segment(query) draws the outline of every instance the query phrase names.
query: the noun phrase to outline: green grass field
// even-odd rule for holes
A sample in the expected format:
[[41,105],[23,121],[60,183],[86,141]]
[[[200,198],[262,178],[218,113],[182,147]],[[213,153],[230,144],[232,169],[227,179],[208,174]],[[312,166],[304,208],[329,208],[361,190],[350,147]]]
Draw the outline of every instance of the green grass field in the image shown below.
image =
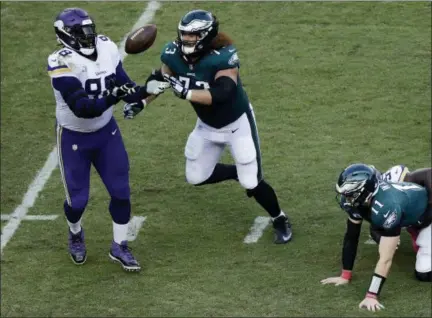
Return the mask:
[[[321,286],[319,280],[339,273],[341,246],[346,219],[334,201],[334,184],[341,169],[349,163],[363,161],[384,169],[401,162],[413,169],[431,165],[431,3],[369,2],[326,3],[318,2],[221,2],[163,2],[153,21],[158,27],[158,37],[153,47],[144,54],[126,57],[125,68],[136,82],[143,82],[152,68],[160,64],[159,55],[163,44],[175,38],[178,19],[191,8],[211,9],[221,21],[221,30],[231,35],[236,43],[242,65],[241,76],[257,115],[265,177],[277,191],[282,207],[293,219],[294,241],[284,246],[274,246],[270,226],[256,244],[244,244],[243,240],[257,216],[267,215],[235,182],[195,188],[185,183],[183,149],[188,134],[193,128],[196,118],[190,105],[167,93],[149,106],[147,111],[132,121],[124,121],[119,105],[116,114],[130,157],[133,214],[148,217],[137,239],[130,244],[144,268],[140,274],[125,273],[107,258],[113,232],[108,207],[109,197],[97,174],[93,173],[90,202],[84,217],[89,258],[83,267],[73,265],[67,253],[67,228],[62,209],[64,194],[59,172],[57,168],[30,210],[29,215],[61,215],[54,221],[23,221],[4,251],[1,261],[1,317],[247,316],[357,316],[431,317],[431,285],[418,283],[413,277],[415,258],[408,236],[404,233],[381,299],[387,309],[377,314],[360,311],[358,305],[368,287],[377,258],[377,246],[366,245],[368,227],[364,225],[352,284],[343,287]],[[56,13],[73,4],[65,2],[1,2],[1,214],[11,214],[20,203],[27,189],[55,144],[55,106],[46,66],[47,56],[57,48],[52,23]],[[146,2],[73,2],[94,15],[99,30],[118,44],[146,8]]]

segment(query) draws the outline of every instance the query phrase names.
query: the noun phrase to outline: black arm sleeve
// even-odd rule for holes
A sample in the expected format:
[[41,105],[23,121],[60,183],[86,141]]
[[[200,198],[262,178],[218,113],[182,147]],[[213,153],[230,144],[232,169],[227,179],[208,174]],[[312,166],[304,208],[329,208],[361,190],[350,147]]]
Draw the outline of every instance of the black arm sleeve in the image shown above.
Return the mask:
[[76,77],[60,77],[52,79],[53,88],[59,91],[70,109],[78,118],[93,118],[101,116],[106,110],[117,103],[118,99],[111,95],[102,98],[94,99],[90,99],[88,95],[83,88],[81,83]]
[[342,265],[344,270],[353,270],[354,263],[356,256],[359,239],[361,228],[361,224],[362,223],[358,224],[351,222],[348,218],[347,223],[347,229],[344,237],[342,253]]
[[217,78],[214,83],[209,90],[212,97],[212,104],[222,104],[234,98],[234,96],[236,93],[237,84],[230,77],[226,76],[222,76]]

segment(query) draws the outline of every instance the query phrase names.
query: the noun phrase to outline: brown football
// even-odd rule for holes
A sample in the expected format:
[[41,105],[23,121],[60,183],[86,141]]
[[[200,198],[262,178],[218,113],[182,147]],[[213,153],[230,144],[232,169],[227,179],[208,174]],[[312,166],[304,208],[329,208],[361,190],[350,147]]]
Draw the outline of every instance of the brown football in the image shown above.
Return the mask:
[[157,29],[156,25],[152,24],[148,24],[141,27],[135,30],[129,34],[126,40],[125,45],[125,52],[128,54],[136,54],[141,53],[145,51],[151,47],[154,42],[156,38],[157,33]]

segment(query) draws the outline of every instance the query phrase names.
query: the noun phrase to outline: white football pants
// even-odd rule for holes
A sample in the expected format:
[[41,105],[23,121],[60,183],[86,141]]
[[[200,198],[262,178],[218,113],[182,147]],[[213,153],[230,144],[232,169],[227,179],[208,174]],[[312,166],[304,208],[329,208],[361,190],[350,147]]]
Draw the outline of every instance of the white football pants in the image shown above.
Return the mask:
[[246,189],[252,189],[257,186],[262,177],[261,168],[261,161],[258,136],[252,106],[250,106],[250,114],[244,113],[240,118],[226,126],[219,129],[214,128],[204,123],[198,118],[195,128],[190,134],[187,141],[185,149],[186,165],[186,178],[188,183],[193,184],[198,184],[203,182],[210,177],[226,146],[228,146],[235,163],[240,184]]
[[419,248],[416,258],[416,263],[415,267],[417,272],[424,273],[430,272],[432,270],[431,265],[431,261],[432,255],[431,251],[432,229],[431,231],[432,224],[420,231],[418,236],[416,242]]

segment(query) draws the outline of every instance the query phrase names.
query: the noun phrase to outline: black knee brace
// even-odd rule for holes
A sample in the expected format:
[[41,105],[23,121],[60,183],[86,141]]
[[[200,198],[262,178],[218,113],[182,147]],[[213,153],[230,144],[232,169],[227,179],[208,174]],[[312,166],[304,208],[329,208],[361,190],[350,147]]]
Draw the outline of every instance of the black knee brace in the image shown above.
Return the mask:
[[420,273],[422,272],[415,271],[415,274],[416,278],[420,281],[427,282],[431,282],[432,280],[432,276],[431,271],[424,273]]

